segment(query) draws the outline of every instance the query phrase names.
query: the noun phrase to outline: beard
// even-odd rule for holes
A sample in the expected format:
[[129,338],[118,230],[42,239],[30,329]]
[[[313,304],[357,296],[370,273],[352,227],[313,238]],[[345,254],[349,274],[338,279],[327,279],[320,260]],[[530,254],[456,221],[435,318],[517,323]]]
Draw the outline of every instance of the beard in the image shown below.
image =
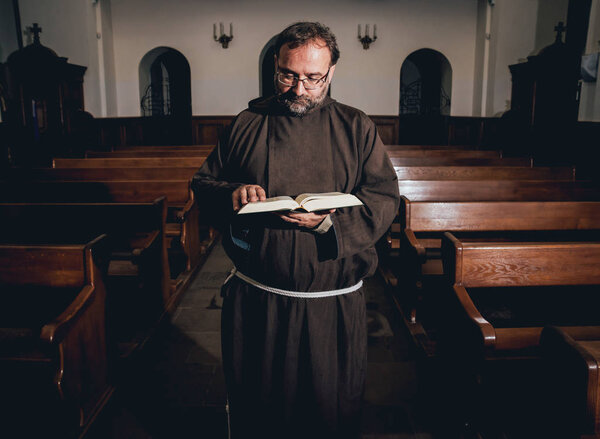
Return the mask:
[[277,100],[292,116],[302,116],[309,113],[321,104],[326,97],[329,84],[325,84],[321,89],[320,93],[314,96],[308,95],[297,96],[291,89],[286,92],[281,92],[279,85],[276,80]]

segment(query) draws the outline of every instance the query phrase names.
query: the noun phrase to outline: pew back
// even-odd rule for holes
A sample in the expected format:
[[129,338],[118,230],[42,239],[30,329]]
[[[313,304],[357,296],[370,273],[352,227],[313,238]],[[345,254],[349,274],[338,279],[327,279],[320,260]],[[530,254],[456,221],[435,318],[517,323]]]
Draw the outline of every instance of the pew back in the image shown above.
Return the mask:
[[506,179],[517,180],[575,180],[575,168],[570,166],[542,167],[521,167],[499,166],[409,166],[407,167],[395,167],[396,174],[399,180],[502,180]]
[[395,157],[391,156],[390,160],[393,166],[480,166],[533,166],[533,161],[528,158],[515,157],[495,158],[449,157]]
[[199,168],[193,167],[166,167],[118,168],[100,168],[42,168],[20,169],[11,169],[7,170],[6,177],[11,180],[18,179],[22,181],[33,180],[61,180],[66,181],[73,180],[96,181],[123,180],[179,180],[192,177]]
[[436,202],[422,201],[414,202],[402,196],[401,203],[401,227],[416,232],[471,231],[514,230],[568,230],[600,228],[600,202],[574,201],[552,201],[540,202],[536,201],[524,202],[519,201],[499,202],[492,201],[454,202]]
[[600,186],[597,182],[589,181],[535,180],[398,180],[400,194],[413,201],[519,201],[600,200]]
[[545,286],[576,285],[591,285],[600,284],[600,242],[517,242],[472,242],[459,240],[449,232],[445,232],[442,247],[448,274],[452,283],[465,287]]
[[130,167],[193,167],[200,168],[207,157],[143,157],[141,158],[89,158],[85,159],[67,158],[57,158],[53,159],[52,167],[57,168],[64,168],[115,167],[119,168]]

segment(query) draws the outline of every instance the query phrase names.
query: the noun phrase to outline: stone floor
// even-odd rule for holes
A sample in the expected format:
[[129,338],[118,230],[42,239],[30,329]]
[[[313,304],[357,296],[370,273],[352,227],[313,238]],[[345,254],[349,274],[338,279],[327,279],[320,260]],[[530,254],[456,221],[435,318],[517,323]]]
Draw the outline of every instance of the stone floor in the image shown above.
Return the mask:
[[[160,329],[135,362],[127,371],[112,400],[87,435],[86,439],[183,439],[188,438],[227,439],[227,420],[225,404],[225,386],[221,366],[220,337],[220,305],[219,288],[232,266],[221,246],[217,245],[186,292],[171,320]],[[407,335],[385,291],[384,284],[377,276],[366,281],[369,334],[368,372],[362,423],[363,439],[424,439],[433,437],[429,427],[435,423],[429,405],[431,398],[423,393],[417,370],[417,361]]]

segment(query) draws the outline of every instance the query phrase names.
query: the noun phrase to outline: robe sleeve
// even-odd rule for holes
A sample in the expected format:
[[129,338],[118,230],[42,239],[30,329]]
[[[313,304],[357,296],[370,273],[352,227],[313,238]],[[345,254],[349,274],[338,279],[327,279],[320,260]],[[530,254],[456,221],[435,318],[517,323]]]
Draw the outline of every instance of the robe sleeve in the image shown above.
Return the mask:
[[332,252],[328,252],[332,259],[340,259],[354,255],[374,246],[377,242],[389,228],[398,212],[399,204],[399,192],[396,174],[374,125],[369,119],[365,124],[361,142],[365,143],[358,148],[363,147],[362,162],[359,166],[361,171],[358,179],[358,183],[353,192],[364,204],[364,206],[342,209],[338,209],[332,216],[333,227],[322,237],[330,243],[334,241],[336,249]]
[[243,183],[233,182],[229,182],[225,174],[226,162],[229,152],[229,140],[231,127],[228,127],[220,137],[217,144],[202,166],[193,176],[191,186],[199,206],[202,220],[214,226],[219,227],[228,223],[233,215],[232,194],[234,190],[243,185]]

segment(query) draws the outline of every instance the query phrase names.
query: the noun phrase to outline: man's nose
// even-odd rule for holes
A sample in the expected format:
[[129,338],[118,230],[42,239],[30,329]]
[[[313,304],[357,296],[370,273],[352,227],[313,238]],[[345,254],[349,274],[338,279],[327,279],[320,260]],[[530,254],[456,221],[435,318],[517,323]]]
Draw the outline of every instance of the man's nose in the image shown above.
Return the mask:
[[304,81],[302,81],[298,80],[295,86],[292,87],[293,92],[298,96],[300,96],[304,94],[306,94],[306,90],[304,87]]

